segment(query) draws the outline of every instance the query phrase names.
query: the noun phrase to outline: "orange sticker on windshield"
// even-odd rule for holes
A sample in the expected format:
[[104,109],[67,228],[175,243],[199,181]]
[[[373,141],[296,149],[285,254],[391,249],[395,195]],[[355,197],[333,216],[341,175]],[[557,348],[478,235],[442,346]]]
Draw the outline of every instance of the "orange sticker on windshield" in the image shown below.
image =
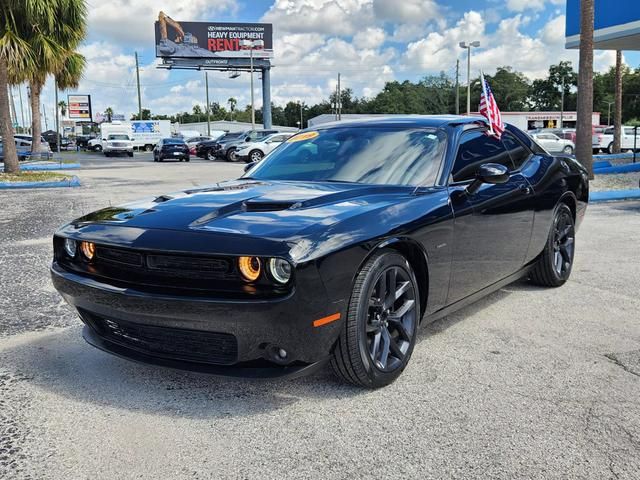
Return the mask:
[[311,132],[307,132],[296,135],[292,137],[287,140],[287,143],[292,143],[311,139],[315,138],[319,136],[319,132],[315,131],[309,131]]

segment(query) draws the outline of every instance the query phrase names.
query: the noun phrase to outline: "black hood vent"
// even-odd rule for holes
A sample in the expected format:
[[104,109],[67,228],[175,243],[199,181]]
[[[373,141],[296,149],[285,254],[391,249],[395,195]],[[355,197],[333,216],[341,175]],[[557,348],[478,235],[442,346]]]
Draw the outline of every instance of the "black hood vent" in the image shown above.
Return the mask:
[[284,202],[262,201],[246,201],[243,206],[245,211],[250,212],[259,212],[280,211],[288,209],[292,207],[297,202]]

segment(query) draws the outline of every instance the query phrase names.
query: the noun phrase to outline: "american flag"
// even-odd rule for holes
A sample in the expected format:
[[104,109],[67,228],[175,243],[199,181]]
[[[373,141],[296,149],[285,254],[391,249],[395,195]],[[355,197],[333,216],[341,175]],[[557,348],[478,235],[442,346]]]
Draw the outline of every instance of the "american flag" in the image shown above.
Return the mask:
[[489,122],[490,130],[488,133],[498,138],[500,138],[505,128],[504,124],[502,120],[501,114],[494,96],[488,83],[484,78],[483,72],[481,72],[482,94],[481,92],[479,111]]

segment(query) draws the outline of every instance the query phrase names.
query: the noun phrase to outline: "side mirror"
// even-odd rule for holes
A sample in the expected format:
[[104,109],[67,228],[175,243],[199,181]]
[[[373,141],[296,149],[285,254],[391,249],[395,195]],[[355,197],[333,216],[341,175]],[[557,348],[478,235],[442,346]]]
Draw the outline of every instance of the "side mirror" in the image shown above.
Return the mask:
[[247,172],[252,168],[260,162],[252,162],[247,164],[246,164],[244,168],[244,172],[246,173]]
[[509,171],[504,165],[493,163],[489,163],[485,164],[482,164],[479,168],[474,181],[466,189],[467,193],[471,195],[475,194],[480,188],[482,184],[499,184],[506,183],[509,179]]

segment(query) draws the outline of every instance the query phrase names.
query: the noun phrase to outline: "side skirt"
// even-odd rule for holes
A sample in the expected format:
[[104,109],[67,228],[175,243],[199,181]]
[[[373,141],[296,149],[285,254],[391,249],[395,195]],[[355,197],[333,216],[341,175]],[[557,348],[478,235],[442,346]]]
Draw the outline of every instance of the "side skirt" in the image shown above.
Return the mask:
[[420,325],[425,325],[431,323],[467,306],[492,293],[510,284],[527,276],[533,266],[530,264],[525,266],[517,272],[493,284],[486,287],[479,291],[464,298],[429,315],[425,315]]

